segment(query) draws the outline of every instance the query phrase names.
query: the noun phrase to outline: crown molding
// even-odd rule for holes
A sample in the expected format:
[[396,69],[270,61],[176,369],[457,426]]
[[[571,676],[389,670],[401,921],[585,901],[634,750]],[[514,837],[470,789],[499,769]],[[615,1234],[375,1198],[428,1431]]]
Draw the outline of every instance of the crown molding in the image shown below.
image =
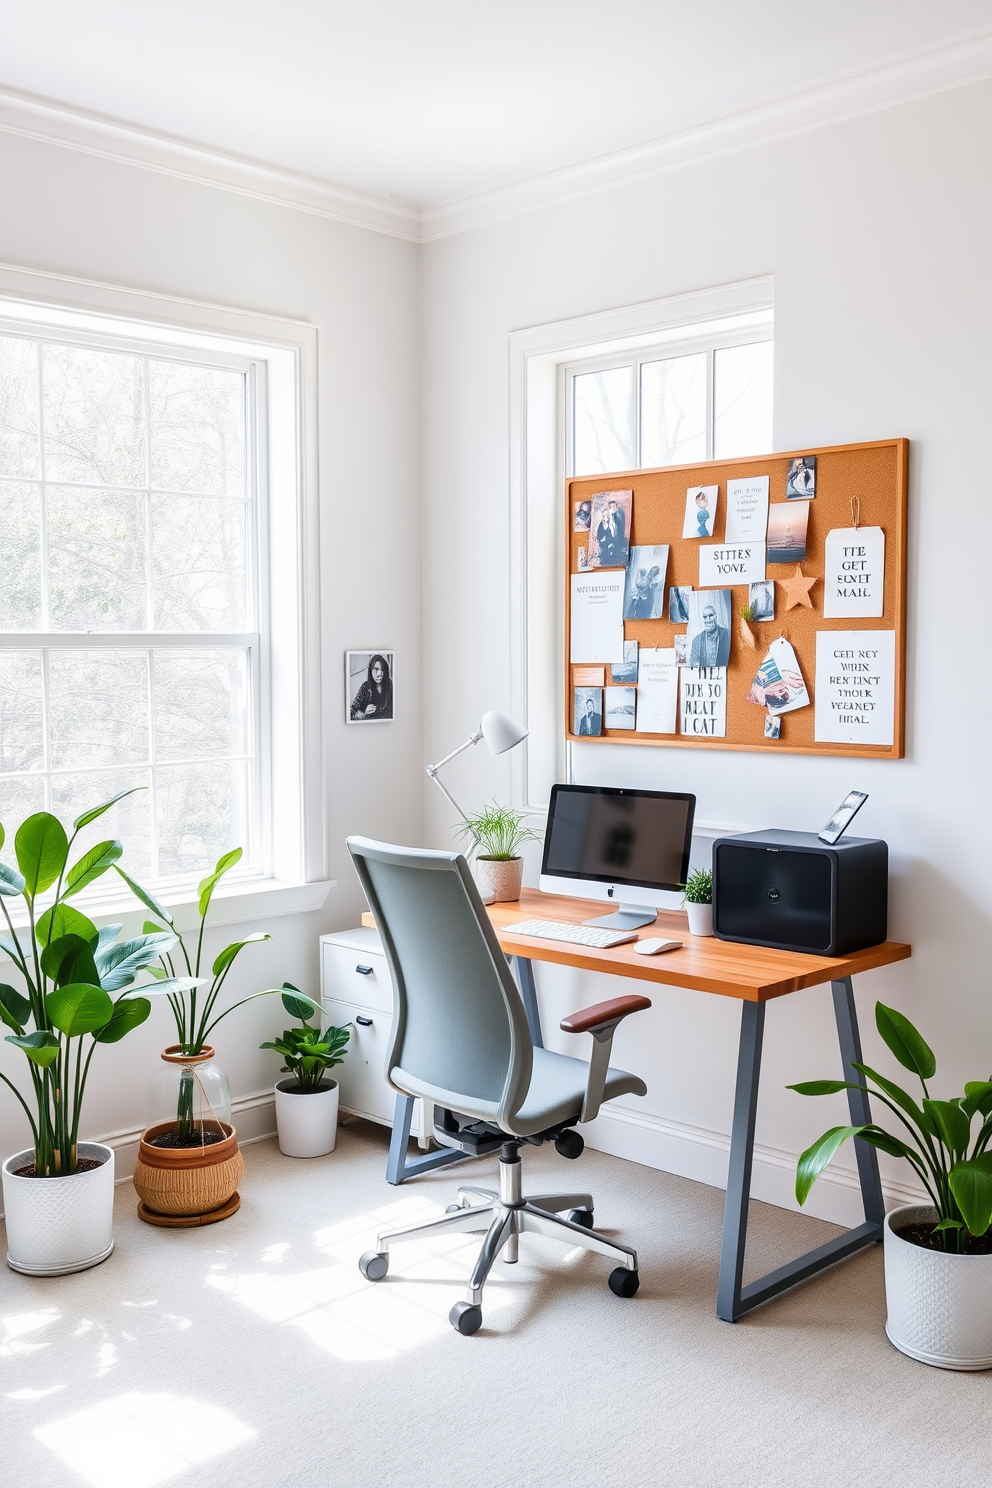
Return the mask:
[[479,194],[427,206],[420,211],[421,242],[429,242],[524,215],[560,202],[578,199],[617,186],[657,176],[692,165],[992,77],[992,31],[987,30],[939,47],[920,51],[871,69],[850,73],[804,91],[797,90],[742,111],[701,120],[693,126],[570,166]]
[[420,209],[407,202],[362,191],[81,110],[13,90],[0,88],[0,132],[59,146],[120,163],[220,189],[275,205],[303,211],[335,221],[418,242]]

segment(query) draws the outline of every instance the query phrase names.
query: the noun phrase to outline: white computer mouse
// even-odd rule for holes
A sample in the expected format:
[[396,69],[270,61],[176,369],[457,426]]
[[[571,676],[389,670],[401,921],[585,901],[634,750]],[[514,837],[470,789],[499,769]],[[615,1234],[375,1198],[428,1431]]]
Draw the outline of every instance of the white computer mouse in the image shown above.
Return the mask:
[[639,939],[634,948],[635,952],[642,955],[655,955],[681,948],[685,942],[680,940],[656,938]]

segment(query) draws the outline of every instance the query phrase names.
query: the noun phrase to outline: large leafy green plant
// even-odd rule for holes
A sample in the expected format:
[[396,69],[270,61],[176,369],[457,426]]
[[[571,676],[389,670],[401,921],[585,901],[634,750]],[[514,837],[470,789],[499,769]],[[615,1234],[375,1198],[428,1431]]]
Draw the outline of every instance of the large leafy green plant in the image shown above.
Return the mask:
[[[23,990],[0,984],[0,1020],[12,1031],[5,1040],[25,1053],[31,1085],[28,1100],[8,1077],[0,1075],[26,1113],[32,1133],[38,1176],[68,1175],[77,1171],[77,1146],[81,1111],[92,1060],[98,1045],[116,1043],[150,1015],[148,995],[111,996],[134,983],[136,974],[175,943],[173,932],[154,927],[137,937],[119,941],[121,924],[98,928],[68,901],[118,862],[123,846],[116,839],[98,843],[68,866],[77,835],[131,791],[122,793],[77,817],[70,837],[58,818],[47,812],[34,813],[21,824],[13,838],[17,869],[0,861],[0,906],[10,934],[0,935],[0,945],[23,979]],[[15,928],[10,905],[19,898],[26,908],[27,927]],[[39,898],[55,885],[54,900],[40,913]],[[173,978],[153,989],[171,994],[181,985]],[[0,824],[0,850],[7,838]]]
[[309,999],[304,999],[297,988],[284,982],[282,996],[283,1006],[290,1016],[300,1019],[301,1027],[284,1030],[282,1038],[262,1043],[259,1048],[276,1050],[286,1060],[280,1072],[294,1074],[301,1091],[311,1093],[319,1090],[326,1070],[343,1062],[346,1046],[350,1038],[350,1026],[321,1028],[308,1026],[315,1015],[315,1008]]
[[905,1016],[879,1002],[875,1005],[878,1031],[898,1062],[919,1078],[923,1095],[919,1103],[899,1086],[863,1063],[852,1065],[869,1083],[863,1085],[835,1079],[807,1082],[787,1087],[805,1096],[817,1096],[859,1088],[888,1107],[909,1134],[909,1142],[874,1124],[832,1127],[799,1158],[795,1195],[802,1206],[814,1182],[847,1138],[856,1137],[885,1152],[908,1161],[926,1189],[938,1214],[935,1229],[945,1250],[966,1252],[970,1238],[984,1236],[992,1224],[992,1152],[987,1151],[992,1137],[992,1081],[968,1082],[963,1095],[942,1101],[931,1098],[927,1082],[935,1076],[936,1057],[916,1028]]

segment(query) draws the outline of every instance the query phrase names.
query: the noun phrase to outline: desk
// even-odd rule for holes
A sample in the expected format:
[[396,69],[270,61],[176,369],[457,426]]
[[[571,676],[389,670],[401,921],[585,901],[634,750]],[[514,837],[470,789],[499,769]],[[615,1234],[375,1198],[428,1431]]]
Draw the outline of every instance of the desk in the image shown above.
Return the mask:
[[[542,1044],[532,965],[537,960],[627,977],[659,986],[677,986],[741,1001],[741,1028],[716,1314],[730,1323],[762,1303],[860,1249],[881,1240],[884,1208],[875,1148],[856,1140],[855,1147],[866,1222],[752,1283],[742,1285],[765,1008],[770,1000],[809,987],[831,983],[843,1076],[854,1081],[861,1077],[850,1066],[863,1060],[851,977],[861,972],[909,958],[911,947],[894,941],[837,958],[774,950],[707,938],[689,938],[683,913],[664,912],[640,934],[685,939],[685,948],[653,958],[636,955],[632,942],[606,951],[510,934],[505,927],[531,917],[579,923],[596,913],[591,901],[553,896],[525,889],[518,903],[491,905],[488,912],[503,951],[516,960],[517,976],[536,1044]],[[871,1120],[867,1095],[857,1089],[847,1091],[851,1122],[858,1126]],[[462,1154],[438,1153],[430,1156],[451,1161]],[[413,1101],[407,1101],[407,1134]],[[425,1159],[414,1159],[411,1172]]]

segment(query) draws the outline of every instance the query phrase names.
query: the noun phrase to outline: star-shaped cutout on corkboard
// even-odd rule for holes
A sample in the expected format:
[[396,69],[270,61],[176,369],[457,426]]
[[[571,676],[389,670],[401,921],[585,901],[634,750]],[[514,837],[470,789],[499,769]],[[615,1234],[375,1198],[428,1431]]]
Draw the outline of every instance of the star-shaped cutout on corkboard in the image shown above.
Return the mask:
[[799,605],[812,609],[813,607],[809,594],[810,589],[818,580],[816,576],[803,576],[801,565],[797,564],[796,573],[791,579],[777,581],[786,593],[786,600],[785,609],[788,610]]

